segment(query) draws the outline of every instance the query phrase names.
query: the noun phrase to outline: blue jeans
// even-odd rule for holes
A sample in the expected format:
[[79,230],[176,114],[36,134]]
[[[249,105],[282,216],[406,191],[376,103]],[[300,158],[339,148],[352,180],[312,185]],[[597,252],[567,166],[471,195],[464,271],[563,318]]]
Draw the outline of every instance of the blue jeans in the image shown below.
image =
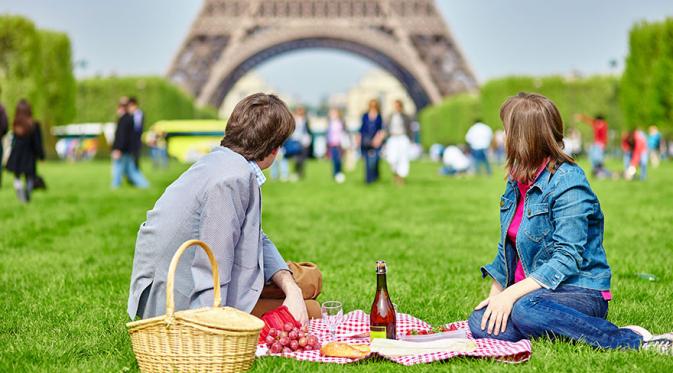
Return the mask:
[[451,166],[443,166],[440,170],[440,174],[446,176],[451,176],[464,173],[468,170],[458,170]]
[[472,155],[474,162],[474,168],[477,173],[480,173],[481,167],[483,165],[485,169],[487,175],[491,175],[491,170],[489,162],[486,153],[486,149],[472,149]]
[[165,148],[157,147],[150,147],[150,153],[152,160],[154,168],[164,168],[168,166],[168,156],[167,152]]
[[333,176],[335,176],[340,173],[342,172],[342,162],[341,160],[342,156],[340,147],[334,146],[329,148],[329,152],[333,167]]
[[113,160],[112,173],[112,187],[117,188],[121,185],[122,177],[124,176],[135,186],[139,188],[146,188],[150,185],[141,172],[137,169],[133,155],[129,154],[123,154],[119,159]]
[[608,302],[603,299],[600,291],[561,284],[556,290],[539,289],[524,296],[514,303],[505,332],[498,335],[488,334],[486,330],[481,330],[480,324],[486,307],[473,312],[468,321],[472,335],[476,338],[491,338],[500,340],[511,341],[547,336],[551,338],[562,337],[575,341],[582,341],[592,346],[607,349],[625,348],[638,349],[642,343],[642,337],[631,330],[619,328],[605,319],[608,311]]
[[366,183],[373,183],[379,179],[379,165],[380,153],[378,149],[370,150],[366,150],[362,149],[362,154],[365,164],[365,179]]
[[596,173],[603,168],[604,162],[605,152],[603,147],[597,144],[593,144],[589,150],[589,156],[591,164],[592,172]]

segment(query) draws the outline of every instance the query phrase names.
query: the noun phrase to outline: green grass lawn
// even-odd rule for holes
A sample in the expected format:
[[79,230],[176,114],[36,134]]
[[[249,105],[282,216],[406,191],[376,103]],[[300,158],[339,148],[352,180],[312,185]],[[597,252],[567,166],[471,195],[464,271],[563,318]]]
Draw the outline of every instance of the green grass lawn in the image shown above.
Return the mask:
[[[498,237],[499,196],[504,189],[502,173],[492,177],[451,179],[437,176],[435,164],[415,163],[407,187],[395,187],[386,172],[381,184],[364,187],[360,173],[350,174],[345,185],[332,184],[327,163],[309,163],[307,181],[291,184],[269,182],[264,188],[264,229],[288,260],[316,261],[324,273],[324,290],[320,300],[342,300],[345,310],[369,310],[375,288],[375,260],[385,258],[389,267],[388,289],[400,310],[436,324],[465,319],[474,306],[486,295],[489,283],[480,279],[479,266],[493,259]],[[127,295],[136,230],[160,193],[185,167],[174,163],[168,171],[148,172],[153,188],[142,192],[127,187],[115,192],[109,189],[109,163],[49,163],[39,166],[50,187],[48,193],[38,192],[30,205],[22,206],[16,201],[7,172],[0,197],[0,371],[70,371],[113,372],[138,370],[125,328]],[[648,182],[595,181],[591,184],[601,200],[606,218],[605,245],[613,272],[613,300],[610,305],[609,319],[619,325],[640,324],[656,332],[673,331],[673,164],[669,163],[651,172]],[[370,361],[343,367],[270,358],[255,361],[255,371],[431,371],[438,370],[485,371],[673,371],[673,358],[652,353],[599,351],[585,346],[534,340],[532,360],[517,367],[491,361],[464,359],[407,368],[384,361]],[[650,283],[636,277],[640,271],[655,274],[659,280]]]

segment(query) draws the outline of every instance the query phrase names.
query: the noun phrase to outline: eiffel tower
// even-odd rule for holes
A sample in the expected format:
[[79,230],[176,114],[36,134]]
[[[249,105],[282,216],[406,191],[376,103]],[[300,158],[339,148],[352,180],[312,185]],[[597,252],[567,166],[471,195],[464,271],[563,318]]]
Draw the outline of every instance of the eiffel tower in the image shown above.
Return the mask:
[[396,77],[404,86],[418,109],[440,101],[443,97],[477,89],[476,78],[436,7],[434,0],[205,0],[199,14],[169,68],[168,77],[191,93],[202,106],[208,104],[219,108],[228,92],[240,78],[258,65],[281,54],[307,48],[332,48],[353,53],[373,62]]

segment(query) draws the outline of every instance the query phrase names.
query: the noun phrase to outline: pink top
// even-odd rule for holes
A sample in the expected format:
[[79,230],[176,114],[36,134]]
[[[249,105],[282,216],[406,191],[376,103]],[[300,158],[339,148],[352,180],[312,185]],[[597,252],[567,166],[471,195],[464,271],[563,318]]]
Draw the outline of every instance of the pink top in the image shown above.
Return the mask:
[[[547,167],[548,162],[545,163],[539,170],[533,182],[526,184],[517,182],[518,190],[519,188],[520,197],[517,204],[515,214],[507,230],[507,238],[516,248],[516,239],[523,216],[525,197],[527,192],[543,171]],[[519,282],[525,279],[526,275],[520,260],[517,257],[516,261],[517,263],[514,278],[515,283]],[[602,291],[602,296],[607,301],[612,299],[611,291]]]
[[333,147],[337,147],[341,146],[343,131],[344,133],[344,125],[342,121],[338,119],[330,119],[328,124],[327,135],[327,142],[328,146]]

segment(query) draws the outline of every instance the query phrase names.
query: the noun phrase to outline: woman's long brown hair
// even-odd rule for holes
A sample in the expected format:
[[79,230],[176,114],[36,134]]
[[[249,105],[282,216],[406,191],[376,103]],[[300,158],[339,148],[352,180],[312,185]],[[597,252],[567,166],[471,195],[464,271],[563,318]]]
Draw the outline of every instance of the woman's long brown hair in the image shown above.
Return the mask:
[[500,114],[505,129],[506,167],[513,180],[524,183],[530,183],[534,180],[541,165],[549,159],[548,169],[553,172],[563,162],[574,163],[573,158],[563,152],[563,122],[560,114],[554,103],[546,97],[539,94],[523,92],[506,100],[501,107]]
[[16,108],[15,115],[13,123],[13,132],[15,136],[20,137],[24,137],[32,133],[34,124],[33,123],[32,110],[30,105],[27,100],[21,99],[18,103]]

